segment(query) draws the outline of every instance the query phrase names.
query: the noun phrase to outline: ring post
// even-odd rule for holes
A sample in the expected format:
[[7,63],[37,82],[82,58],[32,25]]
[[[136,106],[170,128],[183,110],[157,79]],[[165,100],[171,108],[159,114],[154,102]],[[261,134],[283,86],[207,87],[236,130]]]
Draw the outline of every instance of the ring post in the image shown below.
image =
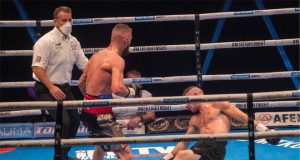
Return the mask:
[[[40,20],[36,20],[36,31],[37,39],[40,39],[42,35],[41,30],[42,26],[41,28],[41,20],[39,19]],[[47,118],[46,111],[45,109],[41,109],[41,113],[42,121],[45,122],[46,122]]]
[[57,106],[56,119],[55,130],[54,137],[55,139],[54,150],[55,148],[54,153],[55,151],[54,156],[54,160],[61,160],[62,158],[62,149],[61,145],[62,131],[62,124],[63,108],[63,101],[57,101]]
[[252,93],[248,93],[247,96],[248,115],[248,127],[249,143],[249,160],[255,160],[255,147],[254,142],[255,138],[254,129],[254,122],[255,116],[253,112],[253,95]]
[[196,83],[198,87],[202,88],[202,79],[201,66],[201,62],[200,45],[200,18],[199,14],[195,14],[194,28],[195,32],[195,47],[196,61],[197,77],[197,81]]
[[36,20],[36,30],[37,38],[39,39],[40,38],[42,34],[41,33],[41,27],[42,29],[41,24],[41,20]]

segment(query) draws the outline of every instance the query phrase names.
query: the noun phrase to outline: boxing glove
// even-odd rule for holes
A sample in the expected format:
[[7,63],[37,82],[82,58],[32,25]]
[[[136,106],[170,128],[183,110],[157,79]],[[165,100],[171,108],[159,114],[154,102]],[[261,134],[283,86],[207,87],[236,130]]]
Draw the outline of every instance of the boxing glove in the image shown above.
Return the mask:
[[136,84],[132,84],[128,87],[127,88],[129,92],[126,98],[128,98],[141,97],[141,88]]
[[[258,123],[256,127],[256,131],[257,130],[261,132],[270,132],[275,131],[274,129],[270,129],[266,127],[266,126],[261,123]],[[280,142],[281,138],[277,137],[272,137],[270,138],[266,138],[266,140],[269,144],[274,145],[276,145]]]

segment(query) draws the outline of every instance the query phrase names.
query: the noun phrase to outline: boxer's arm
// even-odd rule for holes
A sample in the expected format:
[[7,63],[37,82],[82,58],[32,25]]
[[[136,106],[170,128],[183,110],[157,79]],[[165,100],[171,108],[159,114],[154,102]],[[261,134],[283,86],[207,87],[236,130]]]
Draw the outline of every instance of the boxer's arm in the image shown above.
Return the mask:
[[49,80],[49,78],[46,73],[45,69],[41,68],[43,67],[33,66],[32,69],[35,74],[38,78],[48,89],[51,95],[57,100],[62,100],[67,96],[62,91]]
[[[176,155],[179,151],[184,150],[188,147],[189,143],[190,142],[179,142],[172,151],[172,154]],[[187,134],[191,134],[195,133],[195,128],[191,126],[190,125],[186,133]]]
[[[234,105],[228,102],[219,102],[222,104],[218,104],[218,106],[222,106],[222,110],[226,115],[244,123],[247,123],[248,121],[248,117],[245,113],[240,110]],[[260,132],[271,131],[276,131],[270,129],[266,126],[264,124],[260,123],[255,120],[254,121],[254,125],[256,130]],[[267,142],[273,145],[277,145],[280,141],[280,139],[279,137],[276,137],[272,138],[266,138]]]
[[137,94],[137,90],[136,88],[128,87],[125,86],[123,81],[124,79],[123,70],[124,72],[125,63],[123,59],[121,60],[117,60],[113,62],[112,63],[114,64],[111,64],[112,70],[112,83],[111,87],[112,93],[118,96],[129,98],[133,98]]
[[[248,121],[248,115],[243,112],[239,109],[233,104],[228,102],[219,102],[218,106],[222,106],[222,112],[226,114],[228,116],[238,121],[243,123],[247,123]],[[260,126],[258,122],[254,120],[254,126],[259,126],[257,127],[262,129],[256,129],[259,131],[265,130],[269,129],[267,127],[262,125],[261,123]]]
[[129,93],[129,92],[128,88],[124,85],[123,80],[123,73],[125,65],[124,61],[119,61],[121,62],[117,62],[112,65],[112,83],[111,87],[112,93],[118,95],[116,96],[127,97]]
[[[184,150],[188,147],[189,143],[190,142],[179,142],[175,147],[167,156],[173,155],[174,157],[179,151]],[[189,123],[189,127],[186,133],[186,135],[191,134],[197,133],[198,131],[193,124],[194,119],[192,118],[194,117],[192,117]]]
[[215,107],[220,108],[224,114],[238,121],[243,123],[247,123],[248,121],[248,116],[234,105],[235,104],[233,104],[229,102],[226,101],[222,102],[218,102],[214,103],[215,105]]

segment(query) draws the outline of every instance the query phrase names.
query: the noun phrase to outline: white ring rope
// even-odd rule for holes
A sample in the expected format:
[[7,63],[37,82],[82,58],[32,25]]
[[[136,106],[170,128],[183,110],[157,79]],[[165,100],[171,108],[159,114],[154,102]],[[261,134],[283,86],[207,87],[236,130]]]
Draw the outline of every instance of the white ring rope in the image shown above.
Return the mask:
[[[159,105],[166,104],[164,105],[171,104],[184,104],[192,102],[198,102],[221,101],[227,100],[232,101],[247,101],[247,93],[238,94],[218,94],[195,96],[184,96],[162,97],[138,98],[113,99],[93,100],[63,101],[63,105],[65,109],[68,109],[82,107],[82,108],[87,107],[100,106],[98,107],[105,106],[109,106],[113,107],[118,106],[133,106],[149,104]],[[0,102],[0,110],[23,110],[51,108],[56,108],[58,102],[48,101],[27,101],[23,102]],[[253,101],[266,100],[289,99],[300,99],[300,90],[293,90],[291,91],[265,92],[253,93]]]
[[[229,42],[209,43],[200,44],[200,50],[218,49],[233,48],[241,48],[258,47],[279,46],[296,45],[300,45],[300,38],[291,38],[289,39],[267,40],[242,41]],[[182,44],[178,45],[164,45],[144,46],[140,46],[130,47],[129,49],[130,53],[137,53],[158,52],[179,51],[195,51],[195,44]],[[0,50],[0,57],[9,56],[32,56],[33,52],[33,50]],[[83,48],[84,53],[87,54],[92,54],[104,48]]]
[[[77,19],[73,19],[73,25],[92,25],[99,24],[122,23],[126,23],[147,22],[151,22],[174,21],[190,21],[195,20],[195,14],[188,14],[184,15],[164,15],[148,16],[126,17],[122,17],[100,18],[93,18]],[[229,12],[223,12],[211,13],[199,14],[200,20],[204,20],[224,18],[236,18],[241,17],[264,16],[270,15],[291,14],[295,14],[300,13],[300,8],[282,8],[278,9],[256,10],[241,11]],[[22,20],[16,21],[15,19],[11,21],[0,21],[0,27],[36,27],[36,20]],[[53,20],[41,20],[41,27],[53,26]]]
[[[285,72],[277,72],[255,73],[247,73],[233,74],[211,75],[203,75],[202,78],[203,81],[207,81],[228,80],[247,80],[262,79],[283,78],[299,78],[300,76],[300,71],[287,71]],[[125,78],[124,81],[125,84],[154,84],[169,83],[190,82],[196,82],[197,80],[197,76],[195,75],[191,75],[189,76],[181,76],[159,77],[153,77],[131,78]],[[33,87],[35,82],[33,81],[27,81],[23,82],[0,82],[0,88],[16,88],[29,87]],[[71,86],[76,86],[78,85],[78,81],[73,79],[70,83]]]
[[16,117],[21,116],[32,116],[41,115],[41,110],[24,110],[22,111],[10,111],[0,112],[0,118]]
[[[153,112],[174,111],[178,111],[189,110],[186,108],[186,104],[182,104],[180,105],[153,105],[135,106],[125,107],[127,106],[119,107],[113,107],[112,109],[113,113],[123,113],[128,112],[126,113],[146,112]],[[254,102],[253,104],[253,108],[261,108],[259,109],[265,108],[269,108],[290,107],[296,107],[300,108],[300,100],[298,101],[272,101]],[[20,111],[12,111],[0,112],[0,118],[4,118],[22,116],[32,116],[41,115],[41,110],[22,110]],[[232,103],[234,104],[240,109],[247,109],[247,103]]]
[[[212,134],[201,134],[179,135],[175,135],[153,136],[148,136],[128,137],[124,137],[102,138],[93,138],[71,139],[61,139],[61,145],[64,146],[87,145],[97,145],[120,144],[126,144],[147,143],[168,142],[191,141],[202,141],[206,142],[215,141],[221,141],[239,139],[243,139],[248,140],[248,132],[242,132],[240,133],[234,133]],[[54,146],[54,140],[21,140],[23,141],[17,140],[19,141],[4,141],[0,142],[0,147],[45,147]],[[255,132],[255,139],[267,138],[276,137],[300,137],[300,130],[286,130],[284,131],[260,132]]]
[[[253,104],[253,108],[261,109],[264,108],[272,108],[289,107],[296,107],[300,108],[300,100],[296,101],[271,101],[255,102]],[[247,109],[247,103],[235,103],[236,107],[240,109]]]

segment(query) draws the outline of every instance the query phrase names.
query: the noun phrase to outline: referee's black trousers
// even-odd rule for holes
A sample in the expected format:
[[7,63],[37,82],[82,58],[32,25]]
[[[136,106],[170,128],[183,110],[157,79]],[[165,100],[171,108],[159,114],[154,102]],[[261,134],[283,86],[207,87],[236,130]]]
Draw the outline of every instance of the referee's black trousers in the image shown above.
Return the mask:
[[[77,131],[80,124],[80,120],[79,116],[78,111],[77,109],[64,109],[63,111],[63,115],[62,134],[62,138],[64,139],[75,138],[76,136]],[[55,101],[55,100],[50,93],[47,87],[42,84],[43,83],[37,82],[36,82],[34,86],[34,89],[38,97],[38,101]],[[66,100],[75,100],[75,98],[71,91],[70,86],[67,84],[63,85],[57,85],[66,95],[65,101]],[[72,148],[70,147],[66,147],[62,148],[62,158],[63,160],[67,159],[69,150]],[[56,119],[56,109],[53,109],[49,110],[48,108],[47,112],[48,111],[52,118]]]

